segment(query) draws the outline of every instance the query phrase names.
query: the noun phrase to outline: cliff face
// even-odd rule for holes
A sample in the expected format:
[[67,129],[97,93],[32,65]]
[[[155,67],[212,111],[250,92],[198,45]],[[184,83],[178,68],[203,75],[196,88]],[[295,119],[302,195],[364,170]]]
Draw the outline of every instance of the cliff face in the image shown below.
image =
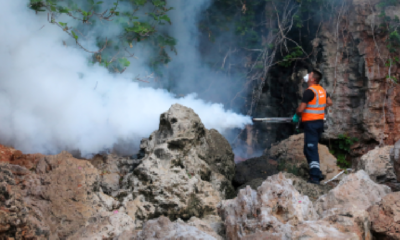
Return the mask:
[[[387,66],[389,52],[387,45],[388,33],[383,30],[382,23],[381,12],[377,5],[380,1],[355,0],[344,7],[338,23],[324,23],[318,38],[314,40],[315,45],[321,50],[322,56],[321,63],[317,64],[325,76],[324,85],[331,94],[334,104],[329,110],[328,130],[326,132],[326,138],[335,138],[338,134],[345,133],[359,137],[363,142],[375,141],[379,143],[394,144],[400,137],[400,88],[396,83],[388,78],[389,73],[393,76],[400,75],[399,65]],[[389,17],[400,16],[400,6],[396,7],[388,7],[385,11]]]
[[[400,71],[400,66],[398,62],[392,61],[391,67],[388,63],[396,53],[390,54],[387,41],[390,35],[381,15],[383,10],[379,4],[383,1],[352,0],[354,1],[343,1],[335,11],[330,21],[320,22],[314,19],[314,25],[309,26],[311,30],[304,30],[302,38],[296,39],[306,51],[312,53],[306,59],[298,61],[290,68],[276,67],[272,68],[269,74],[255,114],[258,117],[288,117],[293,115],[301,100],[302,94],[306,87],[303,83],[302,77],[313,68],[317,68],[325,75],[321,84],[326,88],[335,104],[329,108],[326,131],[323,137],[327,140],[337,138],[339,134],[346,134],[360,139],[360,144],[354,150],[355,155],[360,156],[379,144],[392,144],[400,139],[400,86],[391,77],[399,79]],[[294,133],[294,129],[289,125],[282,124],[278,125],[257,123],[254,128],[253,136],[255,144],[262,148],[270,147],[271,143],[285,139]],[[400,17],[400,6],[389,6],[384,9],[385,14],[392,19],[396,16]]]

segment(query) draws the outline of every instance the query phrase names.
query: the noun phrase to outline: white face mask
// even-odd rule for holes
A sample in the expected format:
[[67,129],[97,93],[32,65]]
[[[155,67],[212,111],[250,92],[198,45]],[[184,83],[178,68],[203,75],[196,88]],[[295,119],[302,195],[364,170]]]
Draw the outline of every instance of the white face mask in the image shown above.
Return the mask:
[[309,74],[307,74],[307,75],[303,77],[305,83],[306,81],[306,84],[309,80]]

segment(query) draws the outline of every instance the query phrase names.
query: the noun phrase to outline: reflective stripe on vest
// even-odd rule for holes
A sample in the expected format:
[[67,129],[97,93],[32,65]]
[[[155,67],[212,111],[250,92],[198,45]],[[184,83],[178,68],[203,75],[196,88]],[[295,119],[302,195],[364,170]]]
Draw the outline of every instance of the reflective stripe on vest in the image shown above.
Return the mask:
[[316,100],[316,104],[315,105],[307,104],[307,108],[317,108],[326,107],[326,104],[323,104],[319,105],[319,96],[317,90],[312,87],[308,88],[311,89],[314,93],[317,98]]
[[325,113],[326,101],[327,97],[325,89],[324,89],[319,85],[311,87],[307,88],[311,90],[314,92],[314,98],[307,104],[306,108],[303,112],[302,117],[302,122],[319,120],[323,120],[324,118]]

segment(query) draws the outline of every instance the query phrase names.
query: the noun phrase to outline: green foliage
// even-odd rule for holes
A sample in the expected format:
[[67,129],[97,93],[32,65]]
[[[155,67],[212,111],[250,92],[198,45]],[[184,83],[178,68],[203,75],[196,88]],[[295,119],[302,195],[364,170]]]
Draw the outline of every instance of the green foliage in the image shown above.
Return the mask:
[[293,164],[289,163],[286,161],[279,161],[277,167],[278,171],[282,171],[294,174],[294,175],[299,176],[299,170],[297,166]]
[[302,47],[296,46],[298,47],[293,48],[290,53],[283,57],[283,60],[278,64],[281,66],[286,67],[290,67],[294,61],[298,58],[302,57],[303,56],[303,52],[301,48]]
[[337,165],[342,168],[347,168],[351,167],[350,163],[347,159],[347,157],[350,153],[351,149],[351,146],[355,143],[359,141],[359,139],[354,137],[351,137],[346,134],[340,134],[337,140],[333,140],[333,144],[331,145],[330,146],[330,151],[337,159]]
[[382,0],[376,5],[380,8],[384,8],[383,9],[390,6],[394,6],[400,3],[399,2],[398,0]]
[[[165,48],[168,47],[171,51],[176,53],[176,40],[166,34],[159,32],[158,28],[163,25],[168,24],[172,24],[171,20],[167,14],[173,8],[166,8],[167,0],[114,0],[111,4],[103,1],[85,0],[30,0],[29,8],[37,12],[48,12],[50,17],[50,22],[56,24],[72,37],[77,44],[87,51],[93,53],[93,57],[92,64],[96,62],[114,72],[123,72],[130,64],[129,58],[134,56],[134,47],[135,43],[140,42],[144,43],[149,49],[148,53],[154,55],[153,60],[149,63],[151,66],[165,64],[169,62],[171,58]],[[84,38],[84,33],[89,31],[95,26],[98,21],[104,25],[108,24],[110,28],[121,28],[125,30],[118,36],[111,39],[106,36],[97,36],[97,47],[103,51],[96,51],[84,48],[78,42]],[[69,17],[68,22],[55,21],[62,15]],[[132,5],[130,7],[120,8],[121,3]],[[150,9],[144,15],[143,13],[144,9]]]

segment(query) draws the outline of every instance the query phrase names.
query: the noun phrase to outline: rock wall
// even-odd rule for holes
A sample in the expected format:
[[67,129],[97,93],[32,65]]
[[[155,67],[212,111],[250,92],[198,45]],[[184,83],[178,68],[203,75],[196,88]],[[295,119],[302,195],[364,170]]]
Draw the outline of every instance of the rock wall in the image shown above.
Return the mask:
[[[358,136],[363,142],[375,141],[393,145],[400,137],[399,123],[400,103],[399,99],[400,93],[400,87],[388,79],[389,67],[385,65],[389,54],[386,41],[388,36],[381,26],[382,22],[380,17],[381,11],[378,6],[379,0],[354,0],[347,3],[337,25],[335,22],[323,24],[319,37],[315,41],[316,46],[320,48],[322,55],[322,63],[318,64],[325,76],[323,84],[331,94],[334,105],[329,110],[328,129],[325,136],[331,139],[341,133],[347,133],[354,136]],[[392,17],[400,15],[400,6],[386,8],[386,14]],[[396,64],[390,69],[392,76],[397,76],[400,72],[400,67]]]
[[[320,69],[324,76],[322,84],[330,94],[333,101],[333,106],[329,108],[324,140],[336,139],[340,133],[360,138],[361,144],[355,145],[352,150],[352,155],[357,158],[380,144],[393,145],[400,137],[400,86],[387,78],[389,71],[387,63],[389,53],[387,46],[388,32],[382,28],[381,10],[378,5],[382,1],[376,0],[349,0],[344,2],[343,6],[339,6],[329,21],[320,23],[320,19],[311,20],[309,28],[301,33],[302,38],[292,37],[298,41],[306,51],[313,53],[304,61],[297,61],[292,68],[285,68],[278,66],[271,68],[257,108],[254,117],[291,117],[300,103],[302,94],[306,87],[302,79],[306,72],[314,68]],[[251,134],[253,138],[253,147],[262,149],[269,148],[273,143],[287,138],[295,132],[293,126],[289,124],[278,124],[256,123]],[[386,8],[386,14],[392,17],[396,16],[400,17],[400,6]],[[399,78],[400,74],[400,66],[397,62],[390,69],[390,75]]]
[[293,185],[293,181],[282,174],[272,176],[263,182],[261,186],[254,190],[249,187],[241,190],[235,199],[222,201],[219,212],[226,225],[227,238],[232,240],[239,239],[279,239],[283,240],[296,239],[372,239],[369,216],[367,209],[378,202],[391,191],[389,187],[374,183],[364,171],[359,171],[344,178],[337,187],[317,199],[314,203],[306,196],[299,193]]

